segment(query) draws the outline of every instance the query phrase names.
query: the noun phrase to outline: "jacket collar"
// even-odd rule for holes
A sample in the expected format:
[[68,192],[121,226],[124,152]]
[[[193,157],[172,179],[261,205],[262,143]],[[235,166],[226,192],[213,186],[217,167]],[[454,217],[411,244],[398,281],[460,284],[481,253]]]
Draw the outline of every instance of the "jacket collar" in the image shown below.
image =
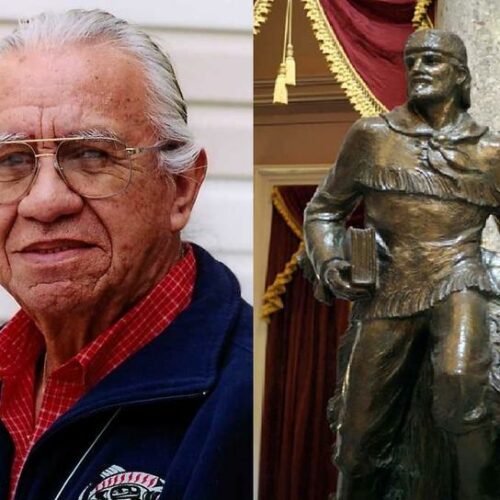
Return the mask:
[[456,142],[472,138],[477,138],[483,135],[488,129],[488,127],[478,125],[467,112],[463,112],[460,116],[457,122],[452,128],[441,130],[435,130],[418,116],[419,115],[412,110],[411,105],[405,104],[395,108],[391,111],[382,115],[382,117],[387,123],[390,128],[397,132],[411,136],[417,136],[440,137],[450,142]]
[[201,248],[193,244],[197,266],[197,278],[191,303],[172,323],[166,330],[100,382],[69,411],[58,420],[57,425],[83,414],[87,414],[104,408],[157,399],[179,398],[209,391],[216,381],[222,356],[231,328],[237,319],[241,301],[239,285],[235,277],[224,265],[217,261]]

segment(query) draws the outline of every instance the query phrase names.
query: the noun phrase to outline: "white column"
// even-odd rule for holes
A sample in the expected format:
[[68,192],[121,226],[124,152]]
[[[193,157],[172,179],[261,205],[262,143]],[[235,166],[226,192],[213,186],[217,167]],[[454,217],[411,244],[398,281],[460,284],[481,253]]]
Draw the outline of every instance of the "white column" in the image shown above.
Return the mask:
[[[490,126],[493,130],[500,131],[500,110],[499,106],[500,98],[500,64],[498,56],[500,52],[500,0],[438,0],[438,6],[436,22],[437,27],[457,33],[466,44],[472,78],[472,105],[470,112],[480,124]],[[489,265],[498,283],[500,283],[500,234],[494,220],[491,216],[483,233],[484,258]],[[500,299],[490,301],[493,353],[493,364],[492,377],[493,385],[500,391]]]
[[482,124],[490,126],[496,130],[500,130],[500,112],[499,108],[500,94],[500,64],[499,60],[500,48],[500,2],[496,0],[437,0],[437,9],[436,26],[454,32],[460,36],[466,44],[472,77],[472,101],[471,114]]
[[[500,64],[498,54],[500,54],[500,0],[437,0],[437,6],[436,27],[454,32],[462,38],[466,45],[472,78],[472,105],[470,112],[480,124],[490,126],[493,130],[500,131],[500,110],[499,106],[500,98]],[[494,222],[490,217],[483,235],[483,247],[494,251],[498,254],[495,259],[500,262],[500,235]]]

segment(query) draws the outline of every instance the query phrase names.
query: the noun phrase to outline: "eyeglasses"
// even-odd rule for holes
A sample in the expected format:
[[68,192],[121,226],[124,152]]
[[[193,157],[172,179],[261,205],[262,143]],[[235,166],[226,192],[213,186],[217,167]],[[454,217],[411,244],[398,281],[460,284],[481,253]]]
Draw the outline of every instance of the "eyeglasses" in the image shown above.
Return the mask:
[[[20,141],[10,140],[0,142],[0,204],[12,203],[19,200],[29,192],[37,177],[39,170],[39,157],[54,156],[54,167],[61,178],[71,190],[86,198],[94,199],[112,197],[126,190],[131,180],[132,170],[132,157],[137,154],[165,149],[170,149],[168,142],[157,145],[132,148],[117,140],[109,138],[70,137],[66,138],[37,139]],[[49,153],[37,153],[32,145],[43,142],[57,143],[56,151]]]

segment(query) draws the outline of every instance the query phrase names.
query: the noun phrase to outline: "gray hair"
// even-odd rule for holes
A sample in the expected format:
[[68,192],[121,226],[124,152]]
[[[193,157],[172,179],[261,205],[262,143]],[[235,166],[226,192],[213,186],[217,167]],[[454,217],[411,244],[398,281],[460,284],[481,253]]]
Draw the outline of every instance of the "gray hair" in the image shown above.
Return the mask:
[[200,148],[195,142],[187,124],[187,114],[186,105],[173,68],[169,58],[149,36],[137,27],[102,10],[89,10],[75,9],[59,13],[45,13],[21,22],[11,34],[0,40],[0,53],[32,47],[47,47],[82,42],[108,42],[113,46],[132,55],[143,67],[149,105],[147,115],[160,140],[169,140],[180,145],[161,152],[161,166],[174,173],[179,173],[189,168],[195,161],[200,153]]

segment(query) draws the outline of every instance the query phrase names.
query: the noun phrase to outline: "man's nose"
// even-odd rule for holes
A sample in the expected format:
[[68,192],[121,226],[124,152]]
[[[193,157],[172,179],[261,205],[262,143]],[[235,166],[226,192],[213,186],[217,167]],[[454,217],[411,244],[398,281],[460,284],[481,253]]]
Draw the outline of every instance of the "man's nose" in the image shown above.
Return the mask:
[[412,72],[420,72],[422,67],[423,61],[421,57],[416,57],[413,64],[412,68]]
[[82,210],[84,203],[83,198],[68,187],[54,167],[54,159],[53,155],[44,155],[38,158],[39,164],[38,174],[29,191],[19,203],[18,208],[19,215],[46,223],[54,222],[61,217],[78,213]]

